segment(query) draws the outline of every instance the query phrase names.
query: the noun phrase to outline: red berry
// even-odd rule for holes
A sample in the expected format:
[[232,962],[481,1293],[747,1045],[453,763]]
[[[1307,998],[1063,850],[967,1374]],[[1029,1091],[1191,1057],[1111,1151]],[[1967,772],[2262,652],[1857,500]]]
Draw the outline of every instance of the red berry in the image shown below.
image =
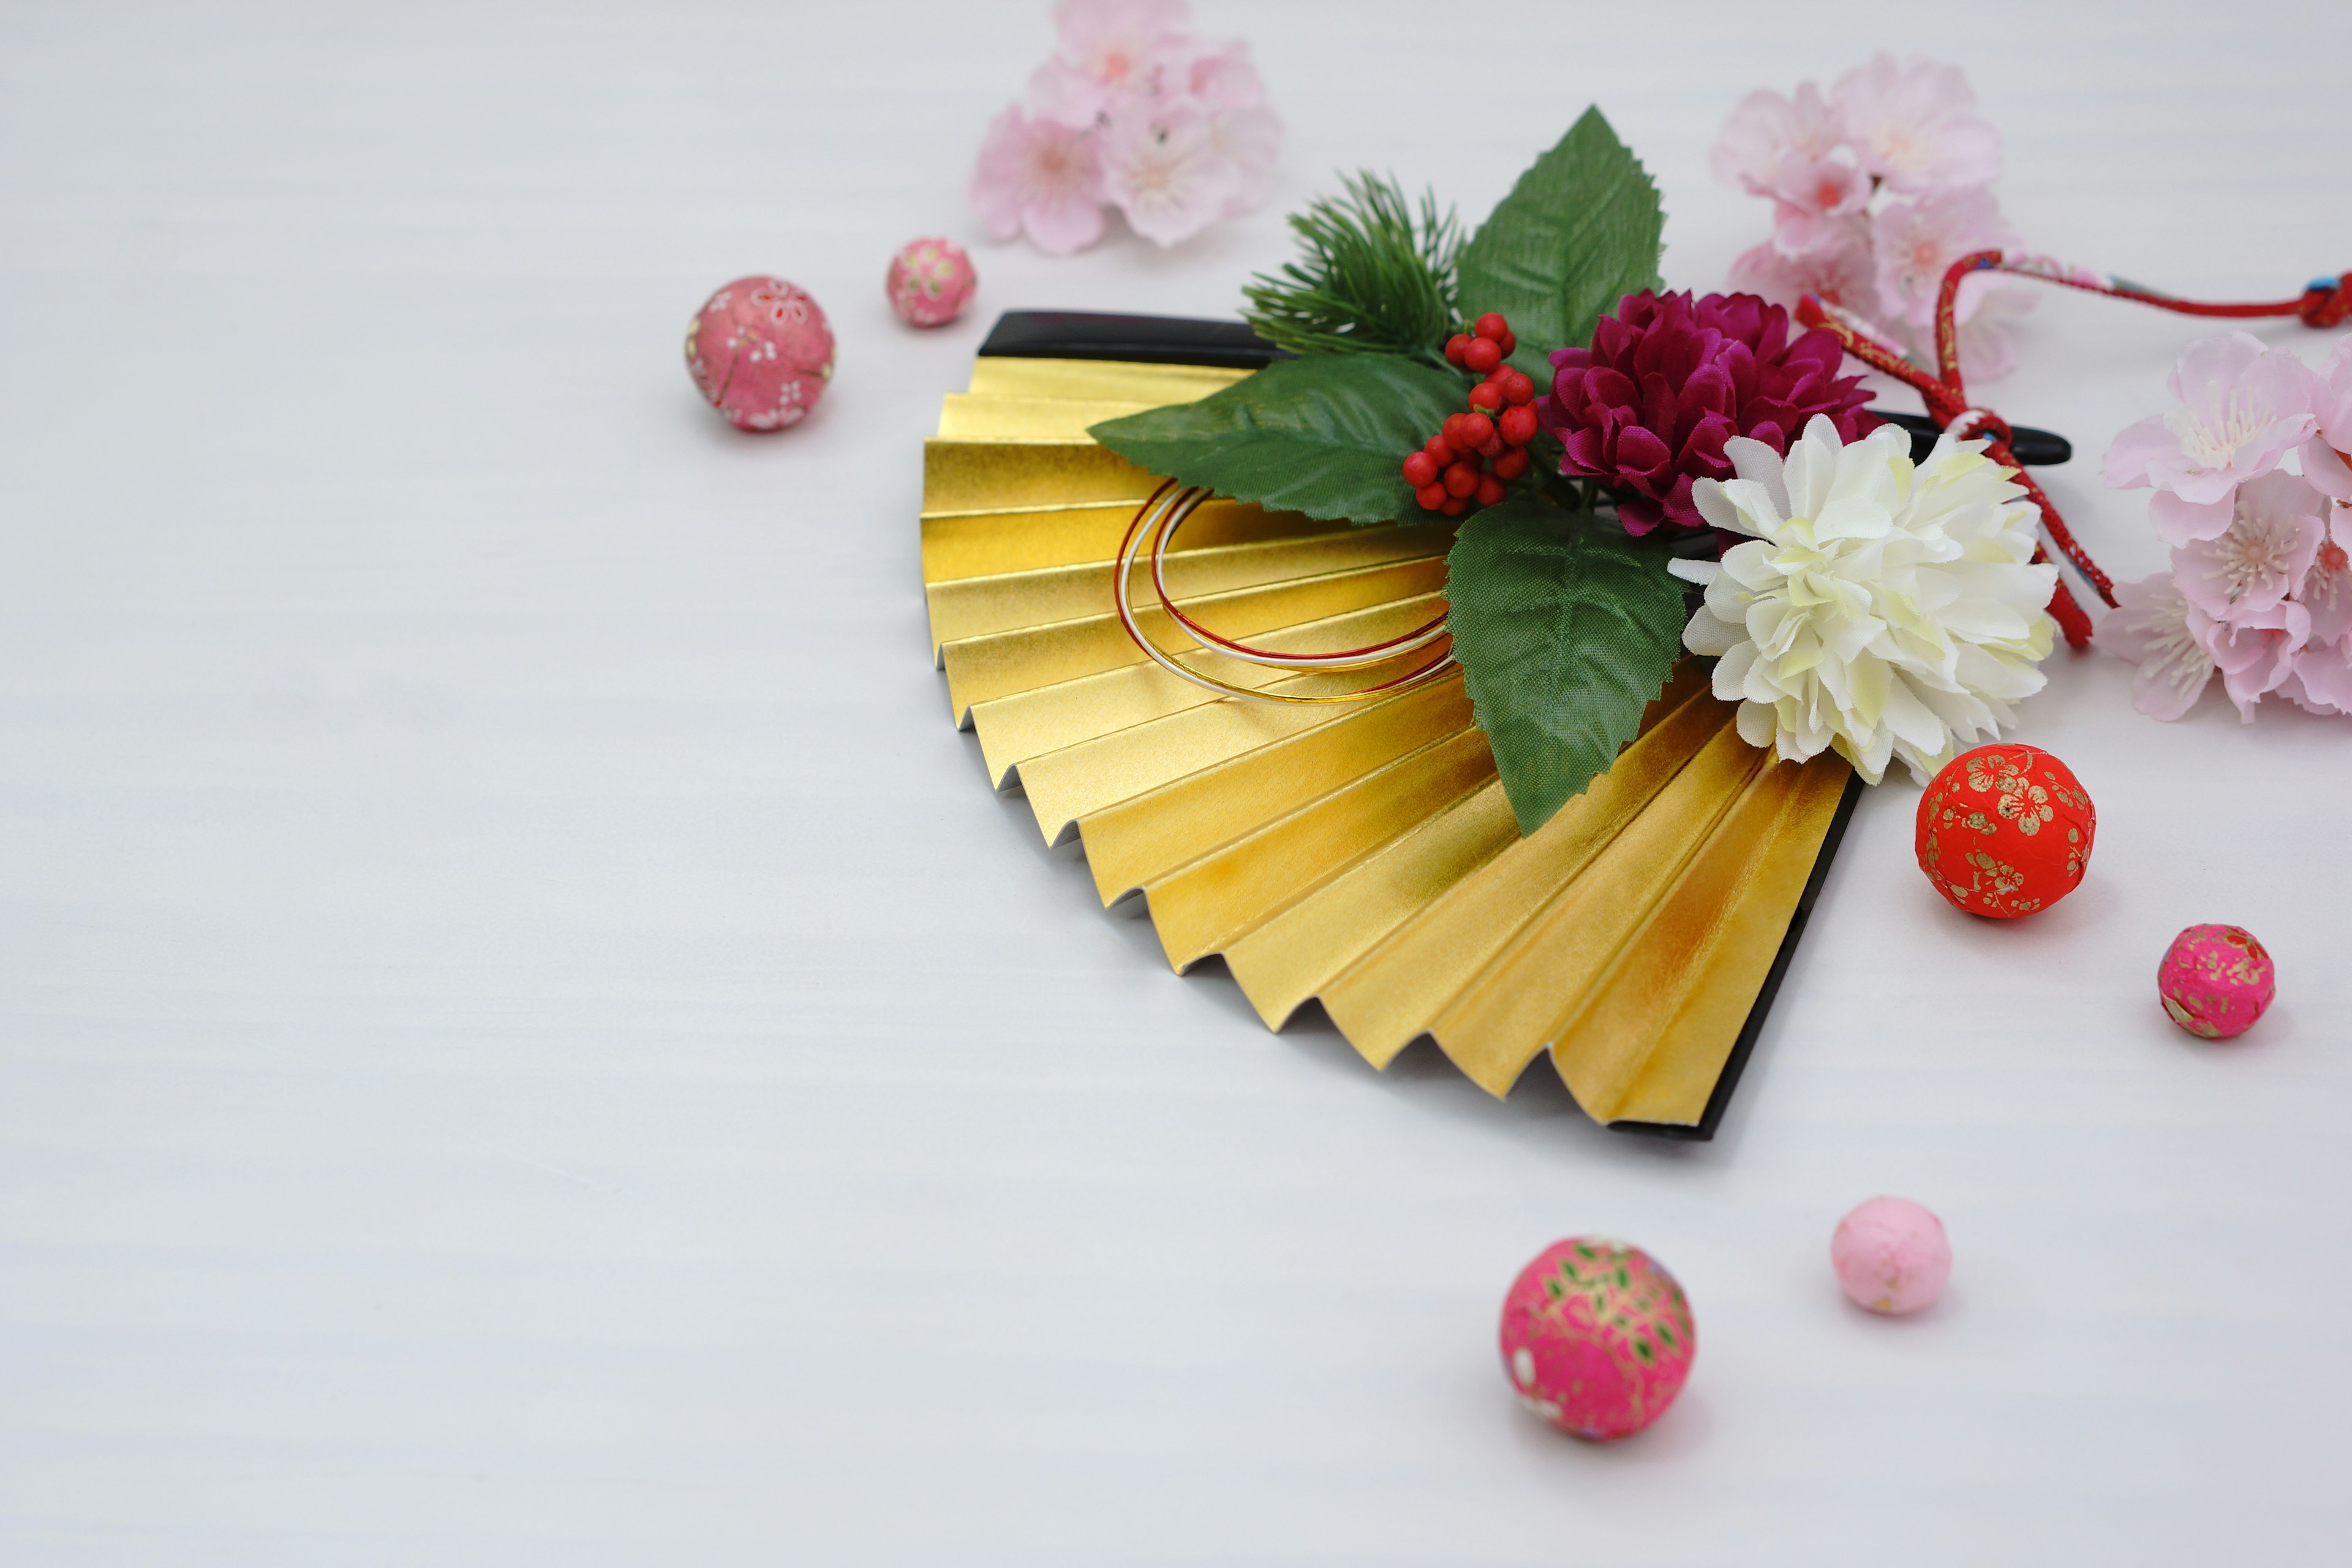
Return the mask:
[[1449,495],[1444,484],[1433,482],[1417,488],[1415,493],[1416,500],[1424,510],[1437,510],[1445,505],[1449,499]]
[[1467,414],[1458,412],[1447,416],[1443,426],[1443,438],[1458,452],[1475,446],[1477,442],[1469,437],[1466,423]]
[[1503,481],[1516,479],[1528,468],[1530,455],[1523,446],[1507,451],[1493,464],[1493,474]]
[[1447,500],[1440,510],[1444,515],[1450,517],[1460,517],[1467,509],[1468,501],[1465,498],[1456,497]]
[[1456,453],[1453,446],[1442,437],[1432,437],[1423,449],[1440,471],[1455,460]]
[[1450,338],[1444,345],[1444,353],[1448,362],[1457,366],[1464,364],[1464,352],[1471,340],[1469,334],[1456,333]]
[[1498,434],[1492,437],[1477,449],[1478,455],[1483,458],[1492,459],[1499,457],[1508,448]]
[[1443,482],[1444,488],[1451,496],[1466,497],[1474,492],[1481,476],[1480,469],[1470,461],[1456,461],[1445,470]]
[[1466,345],[1464,353],[1464,363],[1467,368],[1483,375],[1496,368],[1503,360],[1503,352],[1493,341],[1483,337],[1474,339]]
[[1454,416],[1461,420],[1461,437],[1456,443],[1457,447],[1480,447],[1492,437],[1495,426],[1492,419],[1484,413],[1475,412]]
[[1506,319],[1501,313],[1490,311],[1481,315],[1475,323],[1474,331],[1476,337],[1499,343],[1510,331]]
[[1507,371],[1502,379],[1505,400],[1509,405],[1524,405],[1532,401],[1535,395],[1535,385],[1533,378],[1513,368]]
[[1500,348],[1506,358],[1515,353],[1517,342],[1516,335],[1507,329],[1500,342]]
[[1467,398],[1474,408],[1490,414],[1499,409],[1506,400],[1500,388],[1490,381],[1473,386]]
[[[1496,423],[1502,439],[1510,446],[1517,447],[1526,446],[1534,437],[1538,426],[1538,419],[1531,406],[1522,403],[1505,411]],[[1409,477],[1412,471],[1409,458],[1407,473]]]
[[1491,474],[1482,477],[1475,492],[1476,500],[1481,506],[1492,506],[1503,500],[1507,492],[1501,479]]
[[1402,471],[1406,481],[1417,489],[1434,482],[1440,467],[1427,452],[1417,450],[1404,459]]

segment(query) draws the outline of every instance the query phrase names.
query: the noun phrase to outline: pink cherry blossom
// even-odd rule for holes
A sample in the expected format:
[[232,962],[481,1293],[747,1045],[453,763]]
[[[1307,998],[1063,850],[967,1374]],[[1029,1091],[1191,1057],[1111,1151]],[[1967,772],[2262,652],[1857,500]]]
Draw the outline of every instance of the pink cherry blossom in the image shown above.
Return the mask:
[[969,198],[993,239],[1008,240],[1024,232],[1041,251],[1056,256],[1072,254],[1094,243],[1103,232],[1103,178],[1092,133],[1048,119],[1031,120],[1019,106],[1010,107],[991,122],[970,187]]
[[2210,656],[2223,678],[2224,689],[2240,712],[2242,722],[2251,723],[2260,697],[2281,687],[2294,672],[2296,656],[2309,639],[2310,618],[2305,607],[2289,599],[2266,611],[2227,622],[2215,620],[2190,604],[2186,613],[2187,628]]
[[1242,178],[1236,164],[1219,155],[1209,119],[1187,99],[1159,104],[1137,100],[1115,112],[1104,129],[1102,154],[1104,188],[1139,234],[1162,247],[1172,246],[1200,232],[1227,214],[1242,195]]
[[2327,499],[2294,475],[2275,470],[2245,483],[2235,493],[2231,525],[2213,540],[2190,542],[2171,551],[2175,580],[2190,603],[2214,620],[2242,625],[2273,610],[2305,581],[2325,536]]
[[2237,487],[2276,468],[2285,454],[2311,437],[2318,423],[2312,410],[2314,376],[2294,354],[2267,347],[2251,334],[2237,332],[2201,340],[2189,345],[2169,381],[2177,407],[2126,427],[2107,452],[2103,468],[2108,484],[2120,488],[2156,487],[2159,493],[2151,500],[2150,520],[2168,543],[2179,545],[2217,538],[2233,520],[2232,496]]
[[1728,279],[1733,291],[1751,292],[1792,311],[1802,294],[1811,293],[1874,323],[1882,313],[1868,222],[1858,216],[1821,226],[1816,245],[1792,255],[1770,240],[1743,254],[1733,263]]
[[1076,127],[1089,127],[1129,98],[1185,90],[1193,42],[1186,29],[1190,17],[1188,0],[1058,0],[1054,14],[1061,49],[1032,76],[1030,102],[1039,114]]
[[1760,195],[1773,195],[1785,156],[1793,154],[1809,163],[1825,160],[1843,137],[1835,117],[1813,83],[1801,85],[1793,100],[1771,90],[1755,90],[1740,100],[1725,121],[1709,155],[1709,168],[1718,181]]
[[2000,136],[1991,124],[1975,112],[1975,100],[1963,73],[1957,68],[1917,58],[1898,63],[1883,51],[1838,79],[1832,93],[1843,138],[1855,148],[1863,169],[1902,195],[1926,195],[1989,184],[2000,173]]
[[2329,358],[2312,379],[2313,412],[2317,424],[2316,433],[2305,442],[2300,454],[2305,476],[2336,500],[2352,503],[2352,334],[2338,339]]
[[2352,713],[2352,511],[2334,508],[2330,536],[2319,548],[2310,572],[2295,596],[2311,616],[2310,639],[2295,657],[2294,672],[2280,691],[2313,712]]
[[2117,606],[2103,617],[2094,632],[2093,646],[2138,666],[2132,688],[2134,707],[2151,717],[2168,721],[2179,719],[2195,704],[2215,673],[2215,663],[2206,645],[2190,629],[2187,621],[2192,608],[2169,575],[2158,574],[2116,585]]
[[1799,255],[1826,243],[1839,228],[1839,221],[1864,211],[1874,192],[1870,179],[1851,161],[1835,156],[1815,159],[1793,150],[1784,153],[1769,194],[1775,199],[1775,245],[1790,255]]
[[[1938,292],[1949,266],[1970,252],[2005,247],[2017,242],[1990,191],[1976,189],[1930,195],[1915,202],[1892,204],[1872,217],[1872,234],[1878,270],[1878,289],[1888,313],[1918,331],[1931,331]],[[1966,320],[1981,300],[1988,279],[1973,275],[1965,280],[1956,300],[1956,319]]]

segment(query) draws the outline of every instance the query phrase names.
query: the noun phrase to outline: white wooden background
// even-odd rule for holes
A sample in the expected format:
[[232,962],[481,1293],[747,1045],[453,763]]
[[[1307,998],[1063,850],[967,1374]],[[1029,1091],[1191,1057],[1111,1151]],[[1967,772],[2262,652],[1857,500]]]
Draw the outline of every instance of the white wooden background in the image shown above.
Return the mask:
[[[1035,5],[12,5],[0,7],[0,1562],[32,1564],[2190,1562],[2330,1559],[2347,1526],[2352,1040],[2344,957],[2351,727],[2274,708],[2244,730],[2218,698],[2169,728],[2129,709],[2126,666],[2062,654],[2025,731],[2078,769],[2102,814],[2090,880],[2061,908],[2011,928],[1954,917],[1910,864],[1911,785],[1865,801],[1720,1140],[1671,1148],[1595,1131],[1541,1070],[1496,1104],[1422,1047],[1380,1077],[1324,1027],[1267,1036],[1222,975],[1171,976],[1146,926],[1095,909],[1081,863],[1042,851],[1022,803],[993,798],[928,661],[917,568],[918,444],[997,309],[1034,305],[1227,313],[1244,274],[1288,253],[1279,213],[1359,164],[1437,183],[1475,218],[1594,99],[1663,182],[1674,280],[1711,287],[1767,212],[1706,179],[1705,148],[1739,92],[1833,75],[1880,46],[1963,62],[2007,140],[2006,211],[2039,247],[2188,291],[2273,298],[2352,262],[2351,14],[2335,5],[1197,5],[1204,29],[1250,36],[1290,133],[1275,207],[1171,254],[1121,237],[1071,261],[981,247],[982,309],[956,329],[918,336],[886,314],[883,261],[915,234],[977,236],[960,195],[982,128],[1049,47]],[[1492,1345],[1502,1289],[1541,1245],[1581,1230],[1639,1240],[1691,1289],[1703,1348],[1683,1402],[1643,1439],[1597,1450],[1540,1430],[1511,1404]],[[2158,564],[2141,496],[2104,491],[2095,464],[2198,325],[2052,293],[1996,405],[2077,441],[2052,491],[2117,576]],[[711,286],[761,269],[811,287],[838,328],[840,374],[818,416],[784,437],[738,437],[699,405],[678,362],[682,328]],[[1837,1215],[1880,1191],[1938,1208],[1958,1264],[1932,1317],[1880,1322],[1844,1307],[1825,1262]],[[2159,1017],[2152,970],[2179,926],[2244,922],[2277,953],[2283,999],[2242,1046],[2198,1046]]]

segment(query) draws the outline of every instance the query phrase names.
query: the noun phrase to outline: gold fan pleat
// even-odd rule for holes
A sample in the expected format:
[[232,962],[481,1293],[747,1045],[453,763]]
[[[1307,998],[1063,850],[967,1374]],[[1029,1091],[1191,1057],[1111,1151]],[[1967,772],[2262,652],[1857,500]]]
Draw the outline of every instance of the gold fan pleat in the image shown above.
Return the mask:
[[[925,455],[923,562],[934,651],[956,721],[975,730],[992,782],[1022,789],[1048,843],[1078,837],[1105,904],[1139,894],[1176,969],[1218,953],[1269,1027],[1318,998],[1340,1032],[1377,1068],[1424,1033],[1468,1076],[1497,1096],[1546,1051],[1581,1106],[1599,1121],[1697,1126],[1760,992],[1834,817],[1849,771],[1836,757],[1787,765],[1744,743],[1695,661],[1681,667],[1613,767],[1537,833],[1521,837],[1458,674],[1356,704],[1260,704],[1206,691],[1145,660],[1112,612],[1113,558],[1135,510],[1160,481],[1094,444],[1084,431],[1104,418],[1209,395],[1246,373],[1199,367],[989,357],[947,405]],[[1283,651],[1327,651],[1398,637],[1441,613],[1450,527],[1407,524],[1361,530],[1222,500],[1201,508],[1167,557],[1170,595],[1202,625]],[[1190,668],[1259,690],[1327,696],[1408,674],[1426,651],[1359,670],[1300,673],[1241,664],[1192,650],[1139,574],[1132,595],[1142,630]]]

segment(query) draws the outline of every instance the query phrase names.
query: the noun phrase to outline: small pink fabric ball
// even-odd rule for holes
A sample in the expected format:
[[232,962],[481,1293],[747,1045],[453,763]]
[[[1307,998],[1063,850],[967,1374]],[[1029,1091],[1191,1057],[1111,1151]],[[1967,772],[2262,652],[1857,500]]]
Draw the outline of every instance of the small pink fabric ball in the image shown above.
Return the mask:
[[684,345],[688,372],[707,399],[741,430],[771,433],[797,424],[814,409],[827,386],[834,367],[835,342],[823,311],[810,295],[791,282],[771,277],[754,276],[736,279],[715,291],[689,326]]
[[892,310],[903,321],[917,327],[933,327],[951,322],[964,311],[977,289],[976,272],[963,247],[941,237],[912,240],[893,256],[887,272],[886,289]]
[[1673,1404],[1688,1374],[1696,1349],[1695,1327],[1684,1293],[1667,1271],[1637,1247],[1595,1237],[1571,1237],[1549,1247],[1520,1273],[1507,1297],[1501,1319],[1500,1345],[1505,1369],[1523,1405],[1553,1426],[1583,1438],[1607,1440],[1626,1436],[1649,1426]]
[[1921,1205],[1898,1197],[1880,1196],[1860,1205],[1843,1217],[1833,1236],[1831,1251],[1832,1264],[1843,1291],[1856,1304],[1874,1312],[1895,1316],[1916,1312],[1932,1304],[1942,1294],[1953,1260],[1945,1230],[1937,1216]]
[[2159,998],[2167,1014],[2180,1028],[2205,1039],[2231,1038],[2245,1032],[2262,1016],[2275,997],[2274,963],[2261,943],[2244,929],[2226,924],[2200,924],[2182,931],[2171,942],[2158,970]]

